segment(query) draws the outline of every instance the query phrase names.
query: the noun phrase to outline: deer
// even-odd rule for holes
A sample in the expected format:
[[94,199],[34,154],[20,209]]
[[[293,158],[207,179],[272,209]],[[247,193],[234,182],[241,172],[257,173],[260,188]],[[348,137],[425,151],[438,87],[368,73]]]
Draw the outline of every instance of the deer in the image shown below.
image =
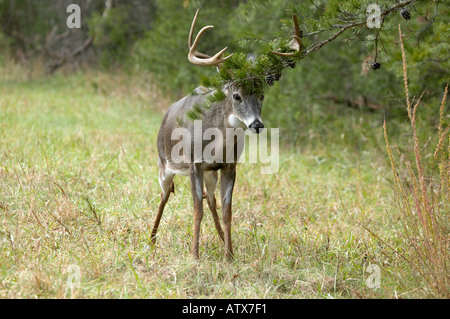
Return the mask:
[[[187,130],[192,138],[191,144],[199,143],[203,149],[206,142],[195,136],[192,120],[188,118],[187,114],[194,106],[205,102],[215,91],[201,86],[196,88],[193,92],[170,106],[163,117],[157,138],[159,175],[158,179],[162,192],[151,235],[151,244],[155,245],[157,232],[165,206],[168,201],[170,194],[175,188],[173,180],[175,175],[189,176],[194,209],[193,218],[194,225],[191,254],[195,261],[199,259],[200,226],[204,215],[203,202],[204,197],[212,214],[216,230],[225,247],[225,258],[229,261],[234,260],[231,234],[232,212],[232,200],[236,177],[236,168],[238,160],[242,153],[241,141],[244,137],[242,133],[244,129],[249,129],[252,133],[259,134],[264,128],[261,114],[264,97],[263,93],[251,94],[246,93],[239,86],[231,84],[221,88],[225,94],[225,99],[211,103],[209,108],[203,111],[201,126],[202,133],[211,128],[219,129],[223,136],[227,136],[227,129],[243,129],[233,137],[231,150],[226,148],[226,143],[222,140],[218,141],[216,147],[221,150],[223,156],[221,161],[215,161],[195,160],[193,152],[194,147],[186,147],[192,151],[181,154],[185,160],[181,162],[173,159],[174,146],[180,141],[171,139],[173,130],[181,127]],[[227,46],[212,56],[197,51],[198,44],[203,34],[214,26],[209,25],[202,28],[192,41],[195,26],[199,10],[197,10],[192,22],[188,38],[188,59],[192,64],[202,66],[214,66],[219,69],[222,63],[231,58],[234,53],[222,58]],[[220,172],[220,193],[223,229],[218,215],[215,194]],[[298,23],[294,19],[296,32],[290,47],[295,51],[299,50],[299,40]],[[292,56],[296,53],[273,52],[282,56]],[[249,55],[248,59],[255,58]]]

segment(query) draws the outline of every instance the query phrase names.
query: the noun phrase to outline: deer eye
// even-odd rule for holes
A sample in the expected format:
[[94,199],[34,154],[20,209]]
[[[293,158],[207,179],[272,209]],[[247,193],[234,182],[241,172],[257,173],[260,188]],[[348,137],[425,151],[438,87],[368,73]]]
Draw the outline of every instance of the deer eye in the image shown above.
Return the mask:
[[233,99],[238,102],[241,102],[242,100],[239,94],[233,94]]

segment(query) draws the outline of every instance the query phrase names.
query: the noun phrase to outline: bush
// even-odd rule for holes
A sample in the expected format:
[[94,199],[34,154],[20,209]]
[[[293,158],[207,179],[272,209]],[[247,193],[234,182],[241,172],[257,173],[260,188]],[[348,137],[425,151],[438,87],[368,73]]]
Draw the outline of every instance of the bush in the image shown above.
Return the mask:
[[431,175],[427,175],[421,152],[422,145],[419,140],[417,129],[417,111],[420,103],[420,99],[413,105],[410,100],[405,55],[401,32],[399,27],[404,69],[404,78],[407,109],[411,125],[412,137],[412,144],[410,153],[399,152],[401,167],[394,157],[395,148],[390,146],[387,134],[386,122],[384,126],[384,130],[386,145],[391,163],[395,195],[394,200],[399,210],[403,228],[401,239],[405,248],[400,255],[407,261],[405,269],[412,269],[414,277],[424,280],[430,297],[449,298],[448,266],[449,236],[450,230],[448,226],[450,207],[450,146],[448,136],[450,125],[444,125],[444,108],[449,86],[446,86],[439,111],[439,122],[438,131],[435,137],[436,144],[432,164],[429,168]]

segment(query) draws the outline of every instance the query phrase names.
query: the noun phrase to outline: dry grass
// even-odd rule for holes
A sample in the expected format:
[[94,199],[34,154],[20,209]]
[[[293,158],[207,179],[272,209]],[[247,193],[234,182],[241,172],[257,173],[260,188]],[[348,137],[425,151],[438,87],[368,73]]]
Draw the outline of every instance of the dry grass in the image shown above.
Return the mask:
[[[408,113],[410,119],[415,167],[411,163],[407,154],[403,154],[398,151],[404,167],[400,168],[396,163],[391,147],[388,140],[386,124],[384,122],[384,132],[387,149],[391,163],[396,196],[395,201],[401,214],[403,229],[402,236],[405,246],[402,255],[420,279],[425,281],[427,290],[433,297],[444,298],[450,298],[448,277],[449,241],[448,215],[450,210],[450,195],[449,191],[450,179],[450,152],[444,148],[444,140],[448,138],[449,125],[443,130],[444,120],[444,107],[448,89],[448,85],[446,86],[439,112],[439,126],[437,134],[437,143],[434,154],[434,172],[438,167],[438,172],[433,176],[425,176],[421,151],[422,146],[419,141],[417,130],[417,112],[423,93],[412,108],[409,96],[406,59],[401,31],[399,25],[399,35],[402,53],[405,90]],[[399,170],[406,170],[407,174],[402,174]]]
[[[428,296],[413,278],[404,274],[409,266],[398,253],[400,247],[413,247],[395,239],[385,241],[395,252],[365,231],[363,224],[384,238],[391,238],[403,221],[395,214],[386,214],[398,208],[389,201],[392,191],[383,178],[372,166],[377,150],[363,149],[358,153],[348,150],[346,144],[321,147],[316,145],[281,148],[280,171],[272,175],[260,175],[260,165],[244,164],[239,166],[233,206],[233,238],[236,260],[232,265],[224,263],[223,247],[215,231],[211,215],[207,211],[201,229],[200,262],[193,261],[189,253],[192,231],[192,206],[188,180],[177,177],[175,193],[168,203],[160,228],[157,246],[150,250],[146,249],[154,216],[159,199],[156,158],[156,135],[162,116],[161,110],[169,105],[154,88],[149,79],[123,74],[86,73],[31,81],[0,79],[0,253],[0,298],[279,298],[383,298]],[[356,114],[349,120],[353,130],[360,130],[382,141],[383,133],[378,129],[368,133],[369,115]],[[375,290],[366,285],[368,264],[378,264],[382,269],[381,287]],[[436,157],[440,159],[446,143],[440,140]],[[429,199],[429,207],[436,207],[436,199]],[[442,126],[440,134],[447,132]]]

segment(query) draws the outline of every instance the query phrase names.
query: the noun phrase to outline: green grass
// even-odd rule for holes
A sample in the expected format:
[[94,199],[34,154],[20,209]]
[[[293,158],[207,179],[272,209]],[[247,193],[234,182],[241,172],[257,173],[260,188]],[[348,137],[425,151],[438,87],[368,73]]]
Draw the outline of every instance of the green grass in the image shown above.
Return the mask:
[[[401,226],[392,197],[392,187],[378,170],[389,171],[389,163],[384,146],[382,124],[371,115],[353,111],[347,115],[347,125],[338,125],[332,143],[314,143],[313,137],[303,145],[284,145],[280,152],[280,171],[272,175],[259,175],[259,164],[243,164],[239,166],[234,196],[232,234],[236,260],[231,265],[224,262],[223,246],[216,233],[211,215],[205,202],[205,216],[202,223],[199,261],[192,260],[190,253],[193,208],[188,180],[184,177],[175,177],[176,190],[165,209],[156,247],[146,249],[159,199],[156,137],[163,112],[170,103],[153,92],[153,87],[143,79],[117,74],[88,73],[68,76],[61,75],[29,81],[0,81],[0,298],[7,298],[267,298],[382,298],[427,296],[425,292],[408,271],[403,260],[360,225],[368,227],[396,248],[401,244],[394,236]],[[380,289],[370,289],[366,282],[370,274],[365,269],[372,263],[382,267]],[[359,141],[357,147],[345,138],[350,126],[352,133],[366,131],[367,147]],[[70,288],[74,267],[80,269],[80,287]]]

